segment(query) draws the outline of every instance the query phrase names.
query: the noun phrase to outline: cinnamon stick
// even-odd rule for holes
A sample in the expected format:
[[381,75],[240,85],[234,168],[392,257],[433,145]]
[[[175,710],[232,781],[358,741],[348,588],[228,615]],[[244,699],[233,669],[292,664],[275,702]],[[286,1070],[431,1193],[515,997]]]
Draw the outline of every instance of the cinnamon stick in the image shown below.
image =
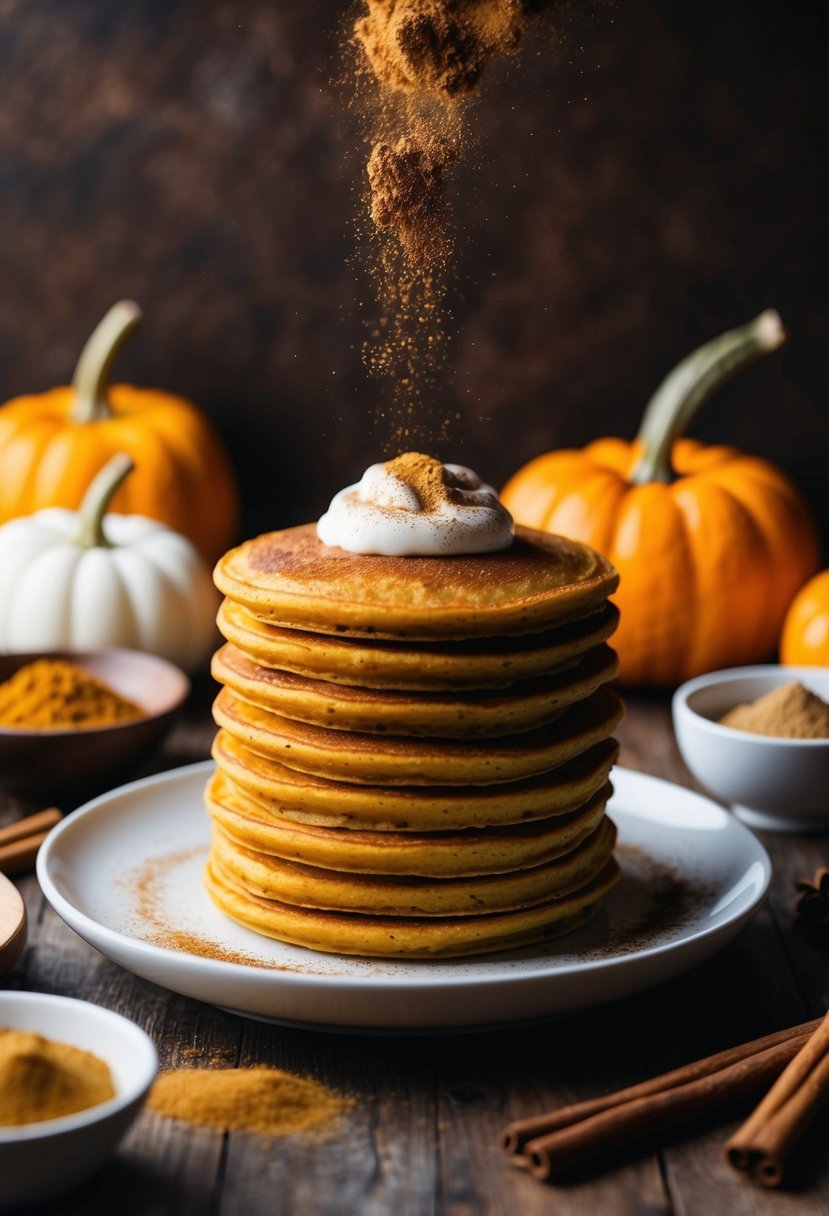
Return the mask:
[[790,1156],[802,1134],[829,1098],[829,1012],[743,1125],[727,1142],[724,1148],[726,1159],[732,1166],[768,1188],[779,1186],[783,1181]]
[[62,818],[62,813],[55,806],[32,814],[0,828],[0,847],[37,834],[45,832],[58,823]]
[[522,1154],[528,1142],[634,1100],[672,1089],[711,1074],[774,1046],[811,1033],[820,1025],[821,1018],[773,1033],[728,1049],[614,1093],[561,1108],[508,1124],[502,1134],[502,1144],[507,1152],[515,1156]]
[[52,827],[62,819],[62,813],[56,808],[52,807],[21,819],[0,829],[0,872],[9,875],[21,873],[33,867],[39,849]]
[[614,1158],[620,1150],[635,1144],[646,1147],[649,1141],[655,1145],[663,1141],[666,1133],[675,1131],[712,1112],[725,1113],[730,1107],[760,1091],[774,1079],[807,1041],[807,1035],[786,1040],[716,1071],[680,1085],[629,1101],[547,1135],[529,1141],[524,1147],[527,1169],[537,1178],[545,1181],[576,1173],[603,1157]]
[[40,833],[17,840],[9,844],[0,846],[0,872],[8,876],[25,872],[33,867],[40,847],[48,835],[48,830]]

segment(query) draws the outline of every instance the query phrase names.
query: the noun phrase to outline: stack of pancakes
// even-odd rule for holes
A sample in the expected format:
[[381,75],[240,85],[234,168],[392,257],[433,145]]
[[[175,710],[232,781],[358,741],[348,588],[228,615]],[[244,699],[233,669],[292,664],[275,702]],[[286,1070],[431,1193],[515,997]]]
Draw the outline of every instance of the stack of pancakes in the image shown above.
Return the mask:
[[259,537],[226,554],[216,569],[216,583],[225,595],[218,622],[227,642],[214,657],[213,673],[223,687],[215,703],[217,771],[206,792],[214,829],[206,880],[211,897],[229,916],[263,934],[323,951],[400,957],[465,955],[551,938],[586,922],[616,878],[613,825],[604,813],[616,743],[610,738],[624,710],[608,685],[618,668],[607,642],[618,620],[607,598],[618,582],[612,566],[585,545],[520,528],[510,549],[482,555],[451,557],[366,557],[323,545],[311,525]]

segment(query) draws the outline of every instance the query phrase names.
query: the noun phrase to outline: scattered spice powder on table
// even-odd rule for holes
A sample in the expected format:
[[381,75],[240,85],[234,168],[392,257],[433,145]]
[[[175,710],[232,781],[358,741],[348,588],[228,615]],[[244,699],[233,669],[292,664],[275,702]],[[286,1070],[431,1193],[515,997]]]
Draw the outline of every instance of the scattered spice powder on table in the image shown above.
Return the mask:
[[179,1069],[162,1073],[152,1087],[148,1101],[149,1108],[164,1117],[180,1119],[193,1124],[223,1130],[256,1132],[263,1135],[278,1136],[319,1129],[353,1104],[351,1100],[340,1097],[319,1083],[281,1070],[265,1067],[222,1069]]
[[829,704],[798,682],[793,681],[780,686],[752,702],[736,706],[718,720],[722,724],[741,731],[772,737],[796,739],[818,739],[829,738]]
[[79,666],[65,660],[47,658],[26,664],[0,685],[0,727],[30,729],[69,729],[105,727],[144,715],[141,708]]
[[37,1033],[10,1029],[0,1029],[0,1127],[15,1126],[57,1118],[93,1107],[114,1097],[116,1093],[107,1063],[91,1053],[71,1045],[49,1039]]

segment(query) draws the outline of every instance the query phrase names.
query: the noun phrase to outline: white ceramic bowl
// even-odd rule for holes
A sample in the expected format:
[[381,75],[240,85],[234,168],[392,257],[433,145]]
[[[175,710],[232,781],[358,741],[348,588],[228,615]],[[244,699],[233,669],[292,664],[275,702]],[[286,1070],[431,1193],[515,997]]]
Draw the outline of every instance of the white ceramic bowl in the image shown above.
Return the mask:
[[46,994],[6,991],[0,993],[0,1027],[34,1032],[91,1052],[109,1064],[116,1093],[113,1099],[77,1113],[54,1119],[12,1127],[0,1127],[0,1209],[53,1197],[86,1178],[104,1163],[137,1115],[157,1071],[157,1055],[152,1041],[137,1025],[118,1014],[84,1001]]
[[672,709],[675,733],[682,757],[696,779],[724,802],[731,803],[735,813],[752,827],[784,831],[829,832],[829,740],[789,740],[756,735],[721,725],[717,719],[739,703],[751,702],[786,682],[797,681],[829,702],[829,669],[772,665],[717,670],[686,682],[674,693]]

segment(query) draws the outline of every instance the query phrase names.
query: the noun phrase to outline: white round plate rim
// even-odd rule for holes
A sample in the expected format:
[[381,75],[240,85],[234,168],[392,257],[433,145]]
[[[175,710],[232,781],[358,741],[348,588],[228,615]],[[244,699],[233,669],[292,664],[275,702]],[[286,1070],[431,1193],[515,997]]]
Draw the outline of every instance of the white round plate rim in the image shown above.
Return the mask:
[[[697,963],[725,944],[762,905],[771,879],[771,862],[759,839],[721,806],[701,794],[656,777],[617,766],[612,773],[616,793],[608,808],[614,813],[613,801],[635,802],[637,792],[667,799],[716,818],[718,826],[745,852],[745,873],[759,865],[762,873],[749,898],[720,923],[704,925],[673,940],[658,942],[626,954],[559,963],[554,959],[539,959],[537,966],[513,970],[510,954],[473,956],[458,960],[341,960],[345,966],[358,963],[367,974],[327,974],[262,967],[178,951],[111,928],[73,903],[60,889],[55,875],[74,835],[94,817],[118,814],[118,803],[146,793],[151,799],[159,789],[175,792],[175,786],[197,785],[200,802],[202,788],[213,768],[213,761],[203,761],[136,780],[99,796],[74,812],[53,829],[40,851],[36,868],[43,893],[59,916],[85,940],[110,958],[112,949],[127,950],[140,961],[157,962],[168,968],[173,959],[185,981],[172,990],[251,1016],[262,1016],[257,1010],[241,1008],[228,999],[212,999],[191,990],[190,976],[198,988],[199,979],[246,976],[246,982],[273,990],[296,993],[335,989],[341,996],[416,991],[419,997],[470,988],[492,989],[563,982],[578,975],[607,975],[671,956],[666,978]],[[660,974],[629,983],[620,992],[610,990],[607,1000],[660,982]],[[413,974],[371,974],[371,965],[376,962],[380,969],[415,967]],[[270,1016],[269,1020],[316,1025],[315,1019]],[[471,973],[435,976],[448,963],[452,969],[465,965]],[[637,812],[615,807],[616,823]],[[596,1003],[592,998],[562,1007],[570,1010]],[[148,978],[145,970],[121,962],[122,966]],[[426,1021],[423,1026],[434,1026],[440,1022]],[[316,952],[302,952],[312,959]],[[686,965],[680,960],[692,954]]]

